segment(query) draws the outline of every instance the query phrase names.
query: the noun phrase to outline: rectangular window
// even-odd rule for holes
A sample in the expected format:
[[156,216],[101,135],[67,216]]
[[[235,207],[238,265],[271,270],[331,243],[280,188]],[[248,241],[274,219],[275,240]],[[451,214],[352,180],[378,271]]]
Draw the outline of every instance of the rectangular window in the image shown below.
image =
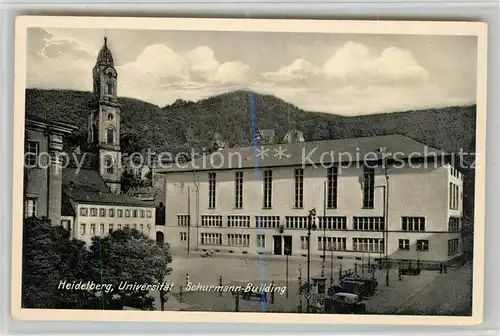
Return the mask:
[[99,211],[99,216],[101,217],[105,217],[106,215],[106,209],[102,208],[100,208]]
[[299,168],[294,170],[295,190],[294,207],[297,208],[303,208],[303,197],[304,171],[302,168]]
[[239,209],[243,207],[243,172],[235,172],[235,208]]
[[25,200],[24,209],[25,213],[25,217],[28,218],[32,217],[36,217],[37,213],[37,199],[33,198],[28,198],[26,199]]
[[117,217],[123,217],[123,210],[122,209],[118,209],[117,212]]
[[109,227],[108,233],[109,231],[109,233],[113,232],[114,228],[114,224],[111,224],[110,222]]
[[133,218],[137,218],[138,216],[138,211],[137,210],[133,210],[132,212],[132,216]]
[[152,211],[151,210],[147,210],[147,218],[152,218]]
[[382,238],[353,238],[353,250],[355,251],[366,252],[373,252],[380,253],[384,252],[384,239]]
[[28,140],[26,144],[25,163],[26,167],[29,168],[33,168],[38,166],[39,147],[39,143],[37,142]]
[[90,214],[92,217],[96,217],[97,215],[97,209],[95,208],[91,208],[90,210]]
[[448,230],[451,232],[457,232],[461,231],[461,218],[457,217],[450,217],[449,220]]
[[190,226],[190,215],[179,215],[177,216],[178,222],[178,226]]
[[93,235],[95,235],[96,231],[95,232],[95,227],[96,225],[95,224],[91,224],[90,230],[90,234]]
[[344,237],[327,237],[321,236],[319,237],[318,238],[318,250],[322,250],[324,249],[330,251],[345,251],[346,249],[346,238]]
[[80,223],[80,233],[81,235],[85,235],[86,233],[86,224],[82,223],[81,225]]
[[105,224],[100,224],[100,233],[103,234],[104,234],[105,230]]
[[222,245],[222,234],[220,233],[201,233],[200,236],[201,244],[204,245]]
[[399,239],[398,243],[398,247],[400,251],[408,251],[410,250],[410,246],[409,239]]
[[384,223],[384,217],[354,217],[353,220],[353,228],[354,230],[363,231],[383,231],[385,226]]
[[425,231],[425,217],[402,217],[402,231]]
[[428,251],[429,249],[429,241],[427,240],[417,240],[416,249],[418,251]]
[[309,217],[307,216],[286,216],[285,219],[285,228],[290,229],[307,229]]
[[149,224],[147,224],[147,234],[149,237],[151,230],[151,225]]
[[121,230],[122,228],[122,224],[118,224],[118,230]]
[[144,210],[140,210],[140,218],[144,218],[145,216],[145,211]]
[[130,217],[130,210],[125,210],[125,217],[128,217],[126,218]]
[[448,256],[454,255],[455,254],[460,253],[459,239],[457,238],[455,239],[448,240]]
[[246,247],[250,246],[250,235],[248,234],[227,234],[227,238],[228,246]]
[[300,248],[304,250],[307,249],[308,249],[308,237],[306,236],[301,236],[300,239],[301,239]]
[[208,208],[212,209],[216,208],[216,173],[210,173],[208,174],[209,182],[209,203]]
[[333,209],[337,208],[338,180],[338,167],[334,166],[336,167],[332,167],[328,168],[327,175],[327,207],[331,209]]
[[201,218],[201,226],[210,227],[222,227],[223,217],[222,215],[202,215]]
[[278,228],[280,223],[280,217],[278,216],[256,216],[255,219],[256,228]]
[[140,224],[140,232],[143,233],[144,233],[144,225],[142,224]]
[[264,193],[263,208],[268,209],[272,207],[272,170],[264,170],[264,183],[263,188]]
[[137,224],[133,224],[133,229],[137,230]]
[[185,232],[180,232],[180,241],[183,242],[187,241],[187,233]]
[[319,216],[318,219],[318,229],[321,230],[346,230],[347,228],[347,217],[343,216]]
[[115,211],[114,209],[109,209],[108,212],[108,216],[110,217],[114,217]]
[[228,216],[228,227],[250,227],[250,216],[236,215],[232,215]]
[[87,216],[88,214],[88,209],[86,208],[82,208],[84,207],[80,208],[80,216]]
[[374,206],[374,187],[375,173],[373,168],[370,168],[365,166],[363,172],[363,208],[367,208],[372,209]]
[[266,244],[265,237],[265,235],[259,234],[257,234],[257,247],[261,248],[265,248]]

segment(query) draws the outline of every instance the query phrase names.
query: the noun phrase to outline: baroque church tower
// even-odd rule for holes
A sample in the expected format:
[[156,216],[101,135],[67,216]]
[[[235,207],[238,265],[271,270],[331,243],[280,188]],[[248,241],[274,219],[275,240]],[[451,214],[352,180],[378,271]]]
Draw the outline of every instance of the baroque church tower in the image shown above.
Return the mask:
[[93,89],[94,97],[89,107],[88,140],[89,144],[96,156],[96,163],[101,175],[113,193],[121,193],[121,187],[120,180],[121,176],[120,129],[120,107],[117,96],[117,74],[112,55],[107,45],[107,37],[104,37],[104,44],[98,55],[93,71]]

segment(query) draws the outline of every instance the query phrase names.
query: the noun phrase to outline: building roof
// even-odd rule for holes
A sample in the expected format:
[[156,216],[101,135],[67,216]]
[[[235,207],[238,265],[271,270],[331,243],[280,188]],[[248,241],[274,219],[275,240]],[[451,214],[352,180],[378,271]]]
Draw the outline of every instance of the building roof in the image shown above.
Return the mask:
[[79,129],[77,126],[65,123],[48,120],[40,117],[34,116],[28,116],[25,120],[26,129],[30,129],[44,131],[50,129],[52,132],[64,134],[69,134]]
[[376,136],[330,140],[292,143],[265,145],[253,147],[228,148],[202,156],[190,162],[180,165],[171,164],[154,170],[161,173],[201,170],[235,169],[259,167],[296,166],[319,164],[326,165],[337,163],[356,162],[381,159],[381,151],[385,152],[385,158],[412,159],[423,158],[429,156],[446,156],[445,152],[429,146],[403,135],[395,134],[394,135]]
[[148,202],[142,201],[132,197],[122,194],[113,194],[97,170],[91,169],[65,168],[63,171],[63,192],[66,197],[78,203],[86,203],[108,205],[137,206],[144,207],[150,207],[155,206]]
[[103,66],[114,67],[114,62],[113,57],[111,52],[107,46],[107,37],[104,37],[104,44],[100,51],[99,52],[97,57],[96,64],[98,66]]

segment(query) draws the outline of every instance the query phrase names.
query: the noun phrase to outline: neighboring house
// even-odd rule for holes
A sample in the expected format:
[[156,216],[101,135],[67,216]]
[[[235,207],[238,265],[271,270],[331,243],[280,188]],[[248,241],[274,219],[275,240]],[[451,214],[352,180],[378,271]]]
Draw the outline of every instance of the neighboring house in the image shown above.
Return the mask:
[[25,148],[24,201],[24,217],[47,217],[51,220],[53,225],[59,225],[61,213],[62,187],[62,169],[58,154],[62,151],[64,138],[77,130],[77,127],[67,124],[47,121],[39,118],[32,117],[25,120]]
[[152,239],[156,238],[155,221],[155,207],[154,203],[139,200],[124,194],[115,194],[100,175],[98,170],[71,168],[66,168],[63,173],[63,207],[64,225],[68,225],[71,229],[72,237],[82,240],[89,244],[93,236],[103,236],[114,230],[127,228],[136,229]]
[[[313,219],[319,228],[311,232],[311,256],[322,256],[324,243],[327,256],[371,260],[387,257],[391,260],[409,260],[425,262],[446,262],[462,254],[463,175],[448,163],[450,158],[448,154],[402,135],[380,136],[262,146],[256,156],[254,147],[232,148],[211,154],[218,158],[213,164],[211,158],[200,158],[191,164],[156,171],[157,175],[165,175],[166,236],[173,249],[186,250],[189,240],[191,250],[215,249],[222,252],[283,255],[288,248],[292,255],[307,255],[308,212],[314,208],[317,214]],[[397,153],[398,161],[382,160],[383,150],[387,153]],[[241,165],[233,165],[236,154],[243,158]],[[382,168],[385,161],[388,169]]]
[[286,143],[290,143],[305,142],[305,138],[304,137],[303,132],[296,129],[291,129],[293,130],[289,130],[284,137],[283,142]]
[[273,144],[275,141],[275,130],[273,129],[260,129],[262,130],[258,130],[256,135],[259,142],[259,143],[264,144]]

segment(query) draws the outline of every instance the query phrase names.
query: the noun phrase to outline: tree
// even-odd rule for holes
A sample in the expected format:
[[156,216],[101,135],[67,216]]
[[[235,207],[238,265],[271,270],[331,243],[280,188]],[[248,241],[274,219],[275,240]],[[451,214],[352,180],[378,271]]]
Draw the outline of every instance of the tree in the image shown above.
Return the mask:
[[[105,237],[93,237],[91,249],[98,261],[95,265],[95,274],[99,274],[99,281],[105,284],[112,284],[115,291],[101,294],[101,304],[100,309],[122,309],[125,305],[143,310],[153,310],[154,299],[149,295],[149,289],[133,288],[125,288],[127,284],[131,285],[154,284],[164,281],[170,270],[168,266],[171,261],[169,245],[157,246],[155,242],[136,230],[127,229],[114,231]],[[164,301],[165,294],[163,292],[162,296]]]
[[90,280],[92,276],[91,254],[85,247],[85,243],[78,240],[70,239],[70,232],[60,226],[51,226],[51,222],[46,218],[29,218],[24,221],[23,235],[22,286],[22,307],[27,308],[38,308],[83,309],[92,307],[94,299],[94,294],[87,291],[69,289],[61,287],[65,280],[67,284]]

